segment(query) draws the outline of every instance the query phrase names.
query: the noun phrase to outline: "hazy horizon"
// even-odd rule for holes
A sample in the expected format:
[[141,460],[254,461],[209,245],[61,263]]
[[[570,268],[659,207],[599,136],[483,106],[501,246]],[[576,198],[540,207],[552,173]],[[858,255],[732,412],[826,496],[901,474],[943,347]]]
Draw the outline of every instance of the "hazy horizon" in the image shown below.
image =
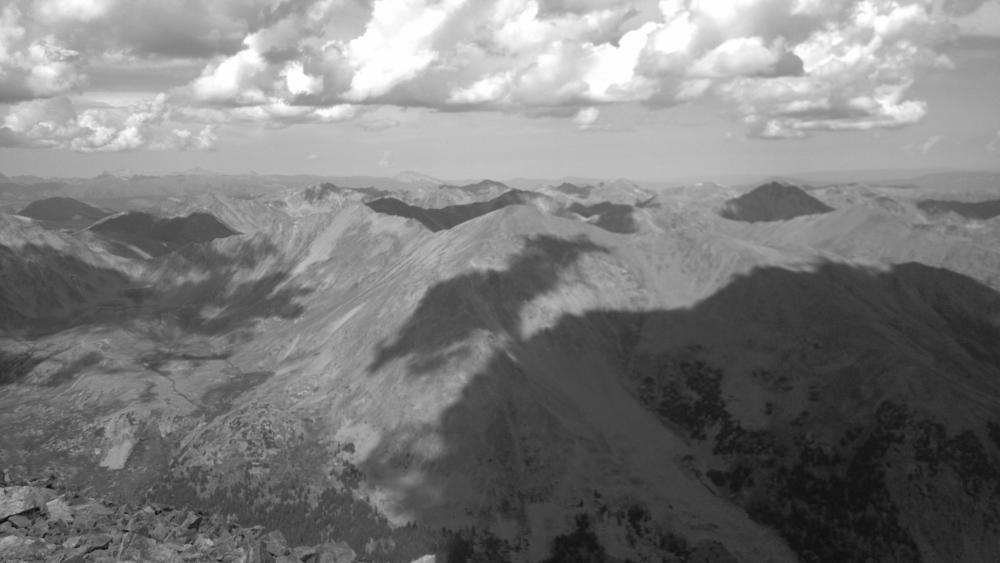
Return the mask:
[[582,176],[574,174],[544,177],[533,177],[513,175],[479,176],[460,178],[444,177],[418,170],[387,171],[381,174],[306,173],[289,171],[266,171],[250,170],[229,172],[200,167],[172,170],[137,170],[126,168],[102,170],[92,175],[73,175],[14,173],[0,169],[0,178],[34,177],[42,179],[65,180],[86,180],[108,175],[126,178],[130,176],[153,177],[200,175],[227,177],[252,176],[289,177],[311,177],[320,179],[357,178],[393,180],[415,175],[450,184],[463,184],[483,181],[512,182],[522,181],[541,182],[569,181],[574,182],[605,182],[624,180],[646,185],[656,185],[660,186],[703,183],[742,184],[775,180],[784,180],[819,183],[882,182],[893,182],[910,180],[933,174],[949,174],[1000,175],[1000,168],[968,169],[928,168],[923,169],[813,170],[790,172],[778,172],[766,174],[744,173],[710,174],[702,176],[647,178],[620,176]]

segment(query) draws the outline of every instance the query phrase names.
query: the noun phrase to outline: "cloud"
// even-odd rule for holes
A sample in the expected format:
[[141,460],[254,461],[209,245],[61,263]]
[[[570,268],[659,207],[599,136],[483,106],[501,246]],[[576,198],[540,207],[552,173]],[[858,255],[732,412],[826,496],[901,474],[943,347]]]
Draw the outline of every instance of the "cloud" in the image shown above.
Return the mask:
[[396,119],[371,117],[358,120],[357,126],[366,131],[373,132],[383,131],[400,126],[400,122]]
[[27,20],[16,4],[8,4],[0,10],[0,103],[9,103],[62,94],[81,85],[82,77],[77,67],[78,53],[62,46],[51,36],[34,36],[29,32]]
[[[322,26],[310,27],[314,37],[297,37],[293,59],[272,57],[273,44],[259,40],[269,32],[262,29],[244,39],[244,49],[208,66],[188,91],[197,102],[214,104],[249,105],[275,103],[420,106],[449,111],[479,109],[539,114],[567,106],[570,115],[585,117],[594,104],[632,102],[662,106],[715,97],[731,103],[753,135],[770,138],[802,137],[817,131],[902,127],[921,120],[928,110],[923,102],[906,98],[910,86],[922,67],[947,63],[933,48],[944,35],[944,21],[930,2],[881,0],[821,2],[803,0],[665,1],[642,21],[637,10],[609,2],[545,2],[514,0],[475,3],[459,0],[375,0],[363,30],[351,39],[328,38]],[[301,21],[292,13],[286,21]]]
[[[830,131],[903,127],[920,121],[929,110],[923,101],[912,98],[910,87],[925,68],[950,64],[936,49],[955,29],[1000,8],[1000,0],[677,0],[618,2],[610,0],[221,0],[13,0],[0,11],[0,104],[58,97],[101,86],[87,80],[112,80],[127,69],[178,69],[170,77],[184,82],[164,85],[166,113],[208,126],[248,121],[274,127],[355,119],[376,106],[421,107],[442,111],[484,110],[534,115],[563,115],[587,129],[586,118],[603,105],[632,103],[663,107],[709,99],[724,102],[752,136],[775,139],[795,138]],[[378,130],[389,122],[359,122],[366,130]],[[128,61],[116,68],[105,61]]]
[[598,109],[594,107],[587,107],[579,110],[573,118],[573,121],[579,129],[584,130],[592,128],[597,121],[600,115],[600,113]]
[[918,147],[920,152],[925,155],[931,151],[934,147],[944,139],[944,135],[934,135],[929,137],[922,143]]
[[9,146],[68,149],[85,152],[115,152],[145,148],[157,150],[207,150],[213,148],[217,140],[214,126],[210,125],[194,129],[180,126],[171,120],[165,97],[161,95],[152,100],[126,107],[98,107],[79,111],[67,97],[60,97],[28,101],[12,106],[0,122],[0,142]]
[[955,16],[953,22],[961,35],[970,36],[1000,37],[1000,0],[954,0],[945,3],[945,10]]
[[998,130],[997,133],[991,141],[987,144],[985,148],[987,152],[994,153],[1000,153],[1000,130]]

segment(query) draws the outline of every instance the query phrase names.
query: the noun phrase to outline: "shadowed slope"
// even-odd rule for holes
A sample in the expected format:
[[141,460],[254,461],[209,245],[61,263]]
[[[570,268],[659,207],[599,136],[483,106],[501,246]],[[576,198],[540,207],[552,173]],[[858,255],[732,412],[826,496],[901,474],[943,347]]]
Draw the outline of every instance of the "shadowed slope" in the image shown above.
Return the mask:
[[110,212],[97,208],[77,200],[65,197],[52,197],[32,202],[17,213],[19,215],[43,221],[58,227],[71,228],[83,228],[111,214]]
[[209,213],[192,213],[186,216],[163,219],[147,213],[131,211],[105,220],[92,226],[90,230],[108,239],[137,247],[151,256],[160,256],[185,245],[205,242],[238,234]]
[[585,205],[575,202],[566,209],[571,212],[591,220],[594,225],[611,232],[622,234],[630,234],[638,232],[638,226],[633,216],[634,208],[630,205],[603,202],[593,205]]
[[434,286],[427,291],[414,313],[391,342],[381,344],[369,370],[378,370],[388,362],[410,354],[415,350],[427,351],[411,361],[411,374],[427,374],[442,363],[453,346],[461,343],[472,331],[485,330],[505,334],[517,334],[521,308],[533,299],[558,288],[562,272],[571,266],[585,253],[604,252],[608,251],[586,239],[566,240],[544,235],[527,239],[523,250],[503,272],[491,271],[470,273]]
[[917,207],[923,211],[931,215],[941,215],[949,212],[953,212],[967,219],[984,220],[992,219],[1000,214],[1000,200],[991,200],[975,202],[935,200],[924,200],[917,203]]
[[449,229],[467,221],[511,205],[523,204],[528,202],[536,195],[529,192],[517,190],[511,190],[487,202],[480,202],[427,209],[411,205],[393,197],[382,198],[367,202],[367,206],[376,212],[408,218],[417,220],[429,229],[436,232]]
[[250,328],[255,321],[268,318],[294,318],[304,312],[296,301],[311,291],[290,281],[291,273],[277,262],[264,273],[253,272],[255,267],[276,260],[277,248],[265,240],[256,237],[218,248],[210,246],[191,247],[152,264],[153,273],[131,273],[83,260],[73,255],[47,246],[29,245],[14,247],[0,246],[0,331],[48,334],[87,324],[117,325],[152,320],[169,321],[188,333],[213,335]]

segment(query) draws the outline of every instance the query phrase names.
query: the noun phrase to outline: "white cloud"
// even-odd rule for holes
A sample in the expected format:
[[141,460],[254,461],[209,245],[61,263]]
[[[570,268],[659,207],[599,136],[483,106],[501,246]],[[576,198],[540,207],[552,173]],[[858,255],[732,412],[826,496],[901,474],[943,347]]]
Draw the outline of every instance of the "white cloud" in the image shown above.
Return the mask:
[[987,144],[985,148],[987,152],[994,153],[1000,153],[1000,130],[998,130],[997,133],[991,141]]
[[286,86],[289,92],[294,95],[314,95],[322,92],[323,88],[323,83],[321,78],[307,74],[305,71],[302,63],[297,61],[289,63],[282,72],[286,82]]
[[98,107],[79,111],[67,97],[60,97],[23,102],[12,106],[0,122],[0,131],[6,144],[29,147],[69,149],[84,152],[114,152],[144,148],[159,150],[210,150],[216,142],[214,126],[210,125],[195,129],[179,127],[171,119],[164,95],[142,103],[124,107]]
[[40,19],[47,21],[53,21],[68,20],[80,22],[87,22],[95,20],[106,15],[117,0],[41,0],[35,3],[35,12]]
[[923,154],[927,154],[938,144],[944,139],[944,135],[934,135],[929,137],[923,142],[919,145],[919,151]]
[[[584,0],[374,0],[364,3],[342,0],[217,0],[11,0],[0,12],[0,104],[63,96],[101,84],[87,84],[91,61],[121,58],[132,68],[179,58],[203,63],[200,74],[168,88],[163,113],[206,124],[251,122],[274,126],[353,119],[369,108],[384,105],[458,111],[474,109],[572,117],[578,126],[590,127],[604,104],[631,103],[665,106],[711,98],[727,102],[752,136],[789,139],[826,131],[903,127],[923,119],[928,105],[910,96],[910,87],[925,67],[948,63],[935,49],[953,21],[964,32],[988,33],[994,24],[974,26],[975,21],[1000,21],[1000,0],[965,2],[961,11],[945,0],[663,0],[657,3]],[[83,112],[69,121],[87,140],[82,146],[153,146],[141,133],[149,125],[111,127],[116,137],[101,145],[109,117]],[[167,136],[197,144],[198,134]]]
[[344,50],[345,59],[354,72],[349,91],[344,94],[346,99],[356,101],[383,95],[399,83],[412,79],[426,68],[440,56],[433,44],[436,34],[459,9],[465,4],[465,0],[377,0],[374,5],[372,17],[367,26],[364,34],[349,42]]
[[230,57],[224,59],[214,66],[207,67],[199,78],[194,81],[191,86],[192,93],[197,99],[210,102],[230,102],[240,105],[251,105],[264,102],[266,97],[257,81],[270,70],[268,64],[262,56],[252,48],[247,48]]
[[579,110],[573,118],[573,121],[579,129],[583,130],[590,129],[597,121],[600,115],[600,113],[598,109],[594,107],[587,107]]

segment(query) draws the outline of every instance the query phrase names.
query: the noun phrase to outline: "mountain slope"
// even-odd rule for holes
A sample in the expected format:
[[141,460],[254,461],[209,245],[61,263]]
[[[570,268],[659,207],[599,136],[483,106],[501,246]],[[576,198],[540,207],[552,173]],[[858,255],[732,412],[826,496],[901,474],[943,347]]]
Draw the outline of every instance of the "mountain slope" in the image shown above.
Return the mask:
[[75,259],[93,268],[93,292],[44,332],[23,337],[0,332],[0,346],[16,372],[0,395],[0,450],[8,463],[30,468],[58,465],[79,485],[191,507],[208,507],[280,529],[293,544],[344,540],[371,559],[405,562],[447,544],[449,552],[518,561],[571,560],[882,561],[997,560],[1000,423],[1000,293],[987,274],[992,254],[971,240],[865,206],[762,224],[725,221],[714,213],[720,196],[695,189],[640,210],[651,228],[624,236],[546,211],[545,205],[508,205],[437,231],[335,193],[311,203],[298,190],[271,197],[206,201],[204,209],[248,233],[182,247],[149,261],[103,254],[88,237],[45,231],[18,217],[7,218],[20,239],[49,249],[32,261],[12,249],[4,258],[16,271],[34,272],[29,282],[6,279],[22,301],[40,304],[19,314],[26,320],[47,316],[44,281]]
[[110,212],[91,206],[75,199],[63,197],[53,197],[34,201],[23,208],[16,214],[42,221],[59,227],[70,228],[83,228],[111,214]]
[[991,219],[1000,215],[1000,200],[992,200],[972,202],[939,200],[922,200],[917,203],[918,208],[927,213],[933,215],[938,215],[953,212],[967,219],[986,220]]
[[367,206],[376,212],[408,218],[416,220],[432,231],[438,231],[450,229],[460,224],[508,206],[528,203],[537,196],[529,192],[510,190],[489,201],[455,205],[438,208],[423,208],[408,204],[393,197],[376,199],[366,202]]
[[809,195],[799,188],[788,184],[773,182],[759,186],[752,191],[727,201],[720,215],[727,219],[746,222],[764,222],[785,220],[804,215],[820,214],[832,211],[832,208]]
[[205,242],[238,234],[211,214],[198,212],[183,217],[159,218],[148,213],[131,211],[111,217],[91,226],[89,230],[100,235],[108,240],[124,244],[116,247],[128,252],[128,247],[134,247],[152,256],[160,256],[184,245]]

